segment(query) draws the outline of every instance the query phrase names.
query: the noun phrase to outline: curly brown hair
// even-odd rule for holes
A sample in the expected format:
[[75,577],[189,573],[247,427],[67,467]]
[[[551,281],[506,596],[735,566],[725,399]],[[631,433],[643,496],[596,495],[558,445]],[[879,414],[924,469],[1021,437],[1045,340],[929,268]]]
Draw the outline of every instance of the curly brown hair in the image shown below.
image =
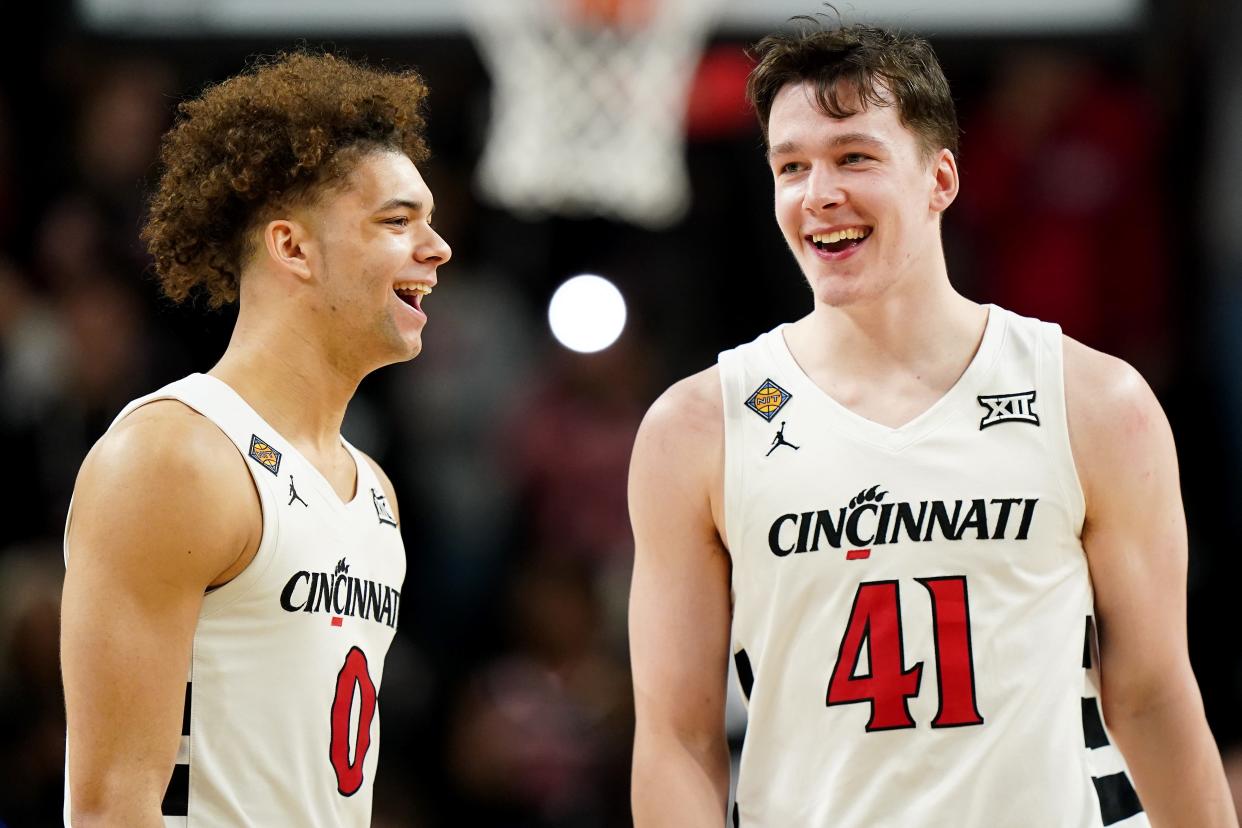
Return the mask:
[[160,154],[162,170],[142,233],[165,295],[179,303],[201,289],[213,309],[237,300],[241,268],[249,253],[246,235],[267,211],[312,199],[349,173],[361,150],[392,149],[419,163],[427,158],[422,109],[429,90],[415,71],[383,72],[332,54],[301,51],[259,59],[245,71],[180,104],[176,121],[164,138]]
[[[957,156],[960,130],[947,79],[929,43],[922,37],[860,24],[821,28],[816,18],[805,16],[793,19],[804,25],[792,32],[766,36],[749,51],[757,62],[748,79],[747,97],[754,108],[767,141],[769,117],[776,96],[785,85],[809,82],[815,89],[818,108],[829,117],[844,118],[856,113],[852,97],[856,93],[858,105],[896,106],[900,121],[914,132],[927,156],[947,148]],[[840,93],[844,89],[850,97],[844,101]]]

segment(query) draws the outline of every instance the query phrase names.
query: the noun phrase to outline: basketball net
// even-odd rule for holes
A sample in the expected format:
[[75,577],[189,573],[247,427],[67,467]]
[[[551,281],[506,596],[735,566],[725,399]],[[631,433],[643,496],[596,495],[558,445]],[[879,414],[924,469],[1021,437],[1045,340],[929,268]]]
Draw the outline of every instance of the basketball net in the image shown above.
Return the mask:
[[691,196],[683,158],[686,99],[718,0],[470,0],[467,6],[471,28],[493,82],[491,123],[486,147],[476,175],[483,194],[518,214],[533,216],[550,213],[576,217],[603,216],[655,229],[669,226],[684,214]]

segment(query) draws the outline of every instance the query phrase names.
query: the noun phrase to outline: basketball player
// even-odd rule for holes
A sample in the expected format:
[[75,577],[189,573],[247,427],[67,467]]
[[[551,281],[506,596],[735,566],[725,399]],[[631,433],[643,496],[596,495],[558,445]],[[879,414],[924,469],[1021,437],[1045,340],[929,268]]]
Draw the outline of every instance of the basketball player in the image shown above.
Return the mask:
[[637,826],[718,826],[725,822],[730,770],[722,723],[727,661],[733,658],[750,714],[730,824],[768,828],[962,826],[1236,826],[1237,822],[1187,654],[1185,624],[1186,538],[1173,442],[1163,412],[1140,376],[1122,362],[1063,337],[1056,326],[971,302],[949,284],[939,222],[958,191],[956,116],[946,80],[927,42],[867,26],[812,25],[762,40],[747,91],[765,132],[775,191],[775,217],[814,295],[810,314],[721,355],[717,366],[673,385],[648,412],[634,450],[629,497],[637,546],[630,619],[637,715],[632,802]]
[[405,562],[395,496],[382,470],[340,437],[344,412],[361,379],[376,368],[417,356],[426,319],[421,306],[451,250],[430,226],[433,199],[416,166],[427,157],[420,112],[427,90],[418,75],[374,71],[331,56],[295,53],[252,68],[185,103],[162,148],[163,171],[144,233],[164,289],[176,301],[201,290],[213,306],[239,299],[238,321],[225,354],[207,374],[193,374],[127,406],[82,464],[67,529],[62,651],[68,722],[66,820],[75,825],[368,826],[379,744],[378,698],[386,652],[397,627]]

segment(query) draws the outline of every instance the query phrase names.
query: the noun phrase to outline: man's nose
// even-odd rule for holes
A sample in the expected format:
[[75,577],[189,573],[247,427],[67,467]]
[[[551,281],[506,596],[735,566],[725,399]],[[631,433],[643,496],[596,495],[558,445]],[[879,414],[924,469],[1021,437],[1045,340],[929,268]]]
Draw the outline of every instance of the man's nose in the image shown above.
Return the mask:
[[434,229],[428,228],[428,236],[416,249],[415,256],[420,262],[439,265],[447,262],[452,256],[451,248],[443,238]]
[[846,196],[839,174],[834,170],[819,163],[813,167],[807,179],[803,202],[804,209],[812,212],[834,208],[844,203]]

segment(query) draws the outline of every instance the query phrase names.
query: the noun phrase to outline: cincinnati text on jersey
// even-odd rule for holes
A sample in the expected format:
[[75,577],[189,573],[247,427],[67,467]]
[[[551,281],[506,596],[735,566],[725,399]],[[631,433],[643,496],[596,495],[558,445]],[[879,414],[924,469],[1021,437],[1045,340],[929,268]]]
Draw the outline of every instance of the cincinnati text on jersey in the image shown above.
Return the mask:
[[281,593],[280,604],[286,612],[322,613],[377,621],[395,629],[398,623],[400,594],[398,590],[377,582],[351,576],[342,571],[339,564],[337,573],[298,571],[288,580]]
[[877,493],[878,485],[861,493],[845,507],[779,515],[771,524],[768,535],[770,551],[776,556],[819,551],[822,546],[840,550],[844,543],[856,548],[903,542],[923,542],[935,540],[1027,540],[1039,498],[1008,497],[883,503],[885,492]]

